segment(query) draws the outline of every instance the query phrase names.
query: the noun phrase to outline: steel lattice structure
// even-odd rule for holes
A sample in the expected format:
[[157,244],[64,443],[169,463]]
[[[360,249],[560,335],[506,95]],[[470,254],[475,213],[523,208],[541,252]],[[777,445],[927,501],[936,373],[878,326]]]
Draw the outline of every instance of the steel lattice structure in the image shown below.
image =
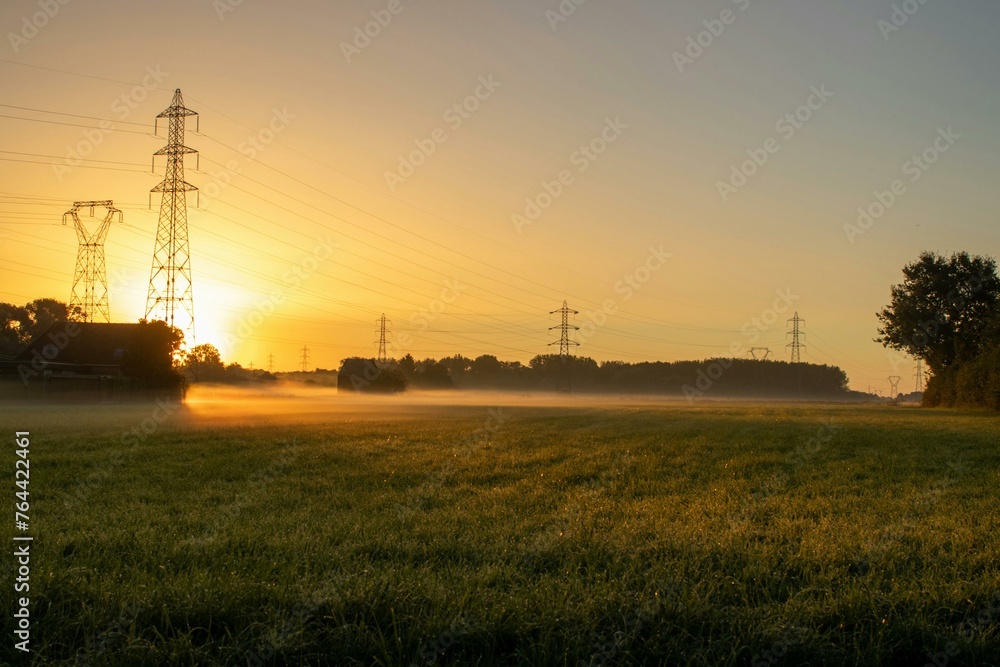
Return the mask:
[[801,319],[796,311],[793,317],[787,321],[791,323],[792,328],[787,335],[792,335],[792,342],[785,346],[791,349],[791,363],[801,363],[801,350],[805,349],[806,345],[800,342],[800,338],[805,336],[801,326],[806,321]]
[[[104,244],[115,216],[122,222],[122,212],[114,207],[112,199],[99,201],[76,201],[70,210],[63,214],[62,221],[63,225],[67,225],[67,218],[72,219],[78,240],[78,252],[70,302],[71,307],[78,307],[84,314],[86,322],[100,321],[111,323],[104,248]],[[94,232],[89,232],[79,215],[80,209],[89,208],[92,219],[96,207],[106,208],[107,213]]]
[[923,360],[918,358],[916,362],[914,378],[915,376],[915,392],[923,392],[925,387],[925,382],[923,364]]
[[548,328],[551,330],[559,329],[561,332],[560,340],[547,344],[550,346],[555,345],[559,345],[560,350],[559,355],[564,362],[569,355],[570,346],[579,346],[579,343],[570,339],[570,330],[579,330],[579,327],[569,324],[569,314],[577,315],[579,311],[573,310],[568,307],[567,301],[564,301],[562,309],[550,311],[550,315],[560,313],[562,317],[561,325]]
[[378,350],[378,361],[384,364],[388,362],[387,349],[387,322],[391,328],[391,321],[387,320],[384,313],[375,323],[380,326],[377,330],[379,337],[377,342]]
[[198,152],[184,145],[185,119],[189,116],[197,116],[197,112],[187,109],[184,105],[180,89],[176,89],[170,106],[157,116],[157,121],[162,118],[168,119],[168,133],[167,146],[154,153],[154,157],[163,154],[167,159],[164,180],[150,191],[162,195],[146,308],[146,320],[162,320],[184,332],[187,345],[194,345],[195,335],[191,263],[188,229],[186,192],[197,191],[196,187],[186,182],[184,176],[184,155]]
[[579,311],[568,308],[568,303],[564,301],[562,308],[554,311],[550,311],[550,315],[557,313],[561,314],[561,325],[550,327],[549,331],[557,329],[561,331],[560,340],[548,344],[549,346],[558,345],[560,352],[560,363],[557,376],[557,390],[568,393],[571,389],[570,372],[567,362],[571,345],[578,347],[580,343],[570,339],[570,332],[580,328],[569,323],[569,315],[577,315]]

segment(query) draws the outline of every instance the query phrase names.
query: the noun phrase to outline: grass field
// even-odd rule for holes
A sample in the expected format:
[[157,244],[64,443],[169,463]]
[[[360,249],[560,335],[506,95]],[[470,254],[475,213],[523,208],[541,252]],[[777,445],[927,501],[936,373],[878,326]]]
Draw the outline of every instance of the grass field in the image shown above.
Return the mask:
[[[6,431],[31,430],[32,652],[27,658],[13,650],[12,600],[5,594],[3,658],[17,664],[58,665],[462,664],[617,665],[1000,665],[1000,418],[984,413],[897,408],[794,405],[596,405],[533,407],[522,401],[507,407],[429,405],[357,406],[306,416],[219,418],[210,405],[154,410],[153,406],[5,408],[0,417]],[[14,457],[9,446],[3,461],[13,488]],[[3,564],[9,586],[13,564],[10,555]]]

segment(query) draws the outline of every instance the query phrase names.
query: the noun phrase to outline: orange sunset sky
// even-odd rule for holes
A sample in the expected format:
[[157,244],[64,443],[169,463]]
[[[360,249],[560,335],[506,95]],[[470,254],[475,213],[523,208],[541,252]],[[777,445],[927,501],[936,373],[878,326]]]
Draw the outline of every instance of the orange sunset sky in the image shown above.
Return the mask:
[[[0,137],[0,300],[21,304],[43,296],[69,301],[77,237],[60,219],[74,200],[111,199],[125,212],[105,243],[113,322],[143,317],[160,197],[148,193],[163,177],[162,157],[151,173],[152,154],[165,144],[165,127],[154,137],[153,121],[181,88],[186,106],[200,113],[200,131],[190,123],[185,143],[201,154],[186,161],[188,181],[202,190],[189,211],[197,343],[214,343],[228,362],[293,371],[308,345],[311,367],[335,368],[345,356],[374,355],[375,318],[391,318],[397,356],[492,355],[521,362],[552,351],[556,310],[565,299],[579,313],[580,355],[624,361],[702,359],[765,346],[787,360],[787,320],[796,311],[805,319],[805,361],[839,365],[855,389],[888,388],[887,375],[901,375],[901,390],[913,390],[913,365],[875,344],[877,313],[904,266],[925,250],[997,255],[1000,245],[995,199],[1000,151],[1000,6],[991,0],[958,3],[812,0],[423,2],[415,0],[274,3],[261,0],[184,0],[168,3],[97,0],[7,0],[0,9]],[[860,221],[859,207],[882,215]]]

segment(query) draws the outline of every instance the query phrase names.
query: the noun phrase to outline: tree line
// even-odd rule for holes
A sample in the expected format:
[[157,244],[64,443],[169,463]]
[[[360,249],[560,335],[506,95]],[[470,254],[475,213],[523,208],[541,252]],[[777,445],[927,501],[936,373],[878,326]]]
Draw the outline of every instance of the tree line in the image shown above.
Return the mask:
[[[538,355],[525,365],[518,361],[503,361],[489,354],[473,358],[458,355],[437,359],[429,358],[417,361],[410,354],[397,361],[380,364],[369,358],[361,368],[379,368],[378,374],[359,378],[349,386],[362,391],[398,391],[408,387],[424,389],[490,389],[520,391],[556,391],[560,389],[583,393],[642,393],[676,395],[689,398],[712,397],[791,397],[844,398],[852,394],[847,388],[848,378],[842,369],[831,366],[763,360],[718,358],[699,361],[653,362],[596,361],[592,358],[576,356]],[[345,359],[344,368],[352,366]]]

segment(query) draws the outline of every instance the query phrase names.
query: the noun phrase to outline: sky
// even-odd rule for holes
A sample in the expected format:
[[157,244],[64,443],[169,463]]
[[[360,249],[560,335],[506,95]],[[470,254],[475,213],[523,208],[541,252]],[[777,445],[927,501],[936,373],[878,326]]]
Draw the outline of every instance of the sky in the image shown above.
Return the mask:
[[196,343],[214,343],[226,361],[283,371],[307,368],[336,368],[344,357],[376,354],[376,318],[389,319],[390,353],[418,358],[486,354],[524,362],[554,350],[564,300],[574,311],[576,353],[600,360],[666,361],[749,355],[751,347],[770,348],[771,358],[789,360],[789,317],[802,317],[802,361],[841,366],[855,389],[888,391],[888,376],[901,376],[900,390],[914,389],[913,362],[874,343],[880,311],[905,266],[925,251],[998,256],[1000,244],[994,201],[1000,151],[1000,6],[995,1],[751,0],[603,2],[599,0],[268,2],[261,0],[180,0],[169,3],[99,0],[7,0],[0,8],[0,300],[21,304],[43,296],[69,301],[77,251],[77,235],[60,221],[74,201],[111,199],[124,213],[105,241],[111,320],[131,322],[144,316],[160,198],[148,192],[163,179],[165,126],[154,136],[153,122],[179,88],[186,106],[200,114],[187,125],[186,180],[201,190],[188,196]]

